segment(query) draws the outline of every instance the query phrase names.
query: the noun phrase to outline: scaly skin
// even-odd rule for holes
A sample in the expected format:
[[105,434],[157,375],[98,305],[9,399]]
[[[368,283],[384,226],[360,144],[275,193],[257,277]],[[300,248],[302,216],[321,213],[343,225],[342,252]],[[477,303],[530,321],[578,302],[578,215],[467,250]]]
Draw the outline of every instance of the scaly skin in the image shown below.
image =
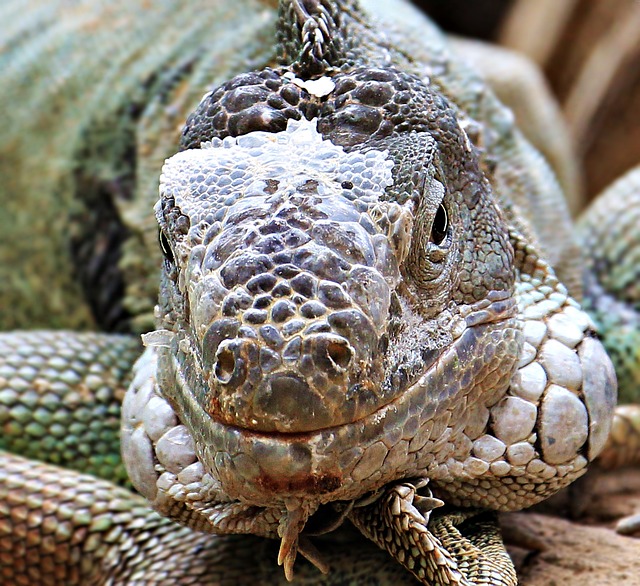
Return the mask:
[[[360,43],[346,52],[330,49],[328,60],[339,72],[304,56],[291,68],[298,79],[325,73],[336,83],[361,85],[344,104],[334,94],[320,101],[278,71],[259,77],[244,76],[209,97],[185,129],[184,145],[198,148],[200,141],[259,130],[282,133],[273,158],[283,170],[258,159],[272,141],[252,133],[253,154],[245,153],[243,140],[181,154],[166,165],[158,211],[166,252],[159,316],[160,331],[146,340],[151,347],[136,368],[124,415],[124,447],[133,481],[161,512],[202,531],[253,533],[282,538],[280,557],[290,574],[297,548],[320,564],[301,529],[306,525],[327,529],[346,516],[427,583],[513,583],[512,568],[488,558],[496,552],[495,532],[484,519],[472,520],[470,534],[461,537],[456,526],[475,511],[429,516],[439,501],[425,496],[425,482],[402,479],[428,476],[435,493],[451,504],[467,507],[519,508],[547,496],[580,474],[603,446],[612,402],[609,361],[591,332],[589,319],[579,311],[538,251],[541,242],[571,282],[575,269],[562,264],[566,254],[553,247],[545,217],[531,211],[539,207],[561,218],[565,215],[556,182],[543,160],[522,140],[484,86],[449,59],[436,34],[426,43],[390,33],[381,49],[378,32],[349,3],[339,13]],[[4,483],[15,491],[4,498],[3,572],[8,583],[70,581],[78,555],[58,555],[62,568],[54,577],[49,560],[30,567],[14,562],[16,555],[32,561],[52,546],[46,535],[53,531],[64,545],[86,539],[82,555],[87,573],[129,584],[142,573],[144,583],[224,577],[232,562],[218,553],[234,540],[166,533],[167,523],[139,510],[139,501],[120,496],[113,532],[99,529],[89,537],[82,528],[106,508],[88,479],[18,463]],[[251,172],[239,171],[235,187],[252,185],[238,197],[204,167],[208,164],[235,168],[245,158]],[[299,54],[301,43],[290,13],[280,26],[287,61]],[[280,351],[280,337],[289,342],[298,330],[279,325],[297,312],[305,329],[299,350]],[[417,105],[413,119],[386,117],[383,104],[392,97],[401,112],[406,100]],[[322,145],[314,123],[285,129],[286,120],[319,115],[318,129],[338,146]],[[388,49],[396,70],[376,73],[378,86],[370,90],[371,68],[386,67]],[[67,488],[64,497],[45,502],[57,489],[42,490],[42,478]],[[42,516],[50,515],[30,535],[31,553],[17,539]],[[237,120],[210,116],[224,110],[241,110]],[[367,579],[398,583],[371,567]],[[318,155],[323,149],[341,164],[336,168]],[[77,514],[55,503],[67,501],[83,510]],[[289,153],[282,144],[294,136],[298,146]],[[137,544],[131,558],[121,557],[129,542]],[[56,371],[39,377],[65,383]],[[486,147],[480,154],[469,144],[469,137]],[[411,75],[433,74],[430,85]],[[295,281],[291,264],[308,279]],[[440,88],[457,106],[449,106],[439,95]],[[239,548],[240,576],[247,564]],[[340,575],[333,572],[326,583],[339,583]],[[187,185],[203,186],[200,198]],[[254,341],[251,328],[258,329],[263,340]],[[369,161],[373,180],[362,173]],[[343,403],[345,392],[359,400]],[[559,408],[566,421],[552,417]],[[371,118],[357,117],[367,107]],[[154,553],[138,555],[137,546]],[[270,319],[271,331],[259,330]]]
[[2,334],[0,338],[0,351],[3,357],[0,367],[0,423],[2,430],[0,449],[36,459],[44,454],[50,463],[123,483],[128,479],[118,451],[120,423],[120,405],[131,378],[131,365],[140,354],[140,344],[129,336],[105,336],[100,334],[61,331],[53,332]]
[[640,223],[640,168],[636,168],[618,180],[597,199],[583,215],[577,227],[577,232],[585,251],[584,279],[586,283],[584,305],[593,316],[603,337],[605,346],[615,365],[619,386],[621,403],[630,403],[638,400],[638,390],[640,386],[640,313],[640,263],[639,252],[634,243],[635,234]]
[[3,246],[0,253],[0,329],[62,328],[144,332],[153,326],[153,307],[157,298],[157,274],[159,259],[155,221],[149,213],[157,197],[157,179],[163,161],[177,150],[181,128],[209,84],[216,85],[250,67],[262,67],[273,61],[274,2],[254,0],[197,0],[184,4],[173,1],[120,0],[40,1],[6,0],[0,7],[0,19],[6,24],[0,32],[0,103],[17,105],[0,112],[0,195],[4,212],[0,219]]

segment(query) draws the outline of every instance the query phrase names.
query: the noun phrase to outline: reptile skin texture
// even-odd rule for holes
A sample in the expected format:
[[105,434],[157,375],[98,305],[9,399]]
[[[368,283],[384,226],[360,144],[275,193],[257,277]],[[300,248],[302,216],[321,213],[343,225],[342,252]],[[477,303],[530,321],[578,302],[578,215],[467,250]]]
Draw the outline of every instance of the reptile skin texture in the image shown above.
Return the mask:
[[[0,540],[0,584],[172,584],[305,583],[515,585],[518,578],[501,538],[495,512],[526,509],[579,478],[599,455],[606,467],[640,460],[640,418],[633,404],[616,408],[617,388],[626,403],[636,400],[638,357],[637,243],[632,239],[640,205],[637,173],[619,180],[586,215],[576,238],[554,169],[526,139],[481,77],[454,54],[436,27],[404,2],[281,0],[277,13],[272,2],[199,2],[177,11],[172,3],[80,3],[58,21],[54,7],[39,6],[25,19],[11,2],[1,10],[16,23],[7,38],[35,37],[12,51],[4,92],[13,100],[19,93],[18,74],[36,79],[46,67],[52,80],[48,92],[23,105],[21,121],[0,132],[6,193],[53,194],[56,203],[40,217],[51,240],[23,239],[20,220],[6,226],[24,263],[3,281],[0,298],[17,311],[2,317],[5,327],[101,328],[105,333],[36,330],[0,334]],[[70,32],[101,49],[83,57],[69,45]],[[33,129],[52,118],[67,132],[52,140]],[[84,114],[78,117],[77,96],[84,96]],[[602,230],[613,214],[616,231]],[[84,81],[73,73],[87,67]]]

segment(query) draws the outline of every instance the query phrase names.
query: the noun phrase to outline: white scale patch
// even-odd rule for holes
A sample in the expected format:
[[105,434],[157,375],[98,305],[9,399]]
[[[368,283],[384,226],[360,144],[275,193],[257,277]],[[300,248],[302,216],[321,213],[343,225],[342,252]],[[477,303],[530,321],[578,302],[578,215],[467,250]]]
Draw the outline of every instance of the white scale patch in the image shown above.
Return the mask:
[[317,180],[319,185],[318,193],[322,195],[323,187],[350,181],[355,195],[370,201],[377,200],[393,182],[392,172],[393,162],[386,151],[370,150],[365,153],[356,151],[348,153],[342,148],[323,138],[317,130],[317,119],[302,121],[289,120],[285,131],[274,133],[258,131],[241,136],[215,140],[203,144],[201,149],[192,149],[178,153],[165,162],[160,180],[160,192],[163,197],[173,196],[179,206],[204,198],[212,204],[219,202],[221,197],[239,196],[244,197],[263,196],[267,180],[278,180],[279,190],[290,187],[294,190],[308,180]]
[[326,76],[313,80],[305,80],[298,78],[291,72],[284,73],[284,75],[289,81],[298,87],[308,92],[309,94],[319,98],[329,95],[335,88],[335,83],[331,78]]

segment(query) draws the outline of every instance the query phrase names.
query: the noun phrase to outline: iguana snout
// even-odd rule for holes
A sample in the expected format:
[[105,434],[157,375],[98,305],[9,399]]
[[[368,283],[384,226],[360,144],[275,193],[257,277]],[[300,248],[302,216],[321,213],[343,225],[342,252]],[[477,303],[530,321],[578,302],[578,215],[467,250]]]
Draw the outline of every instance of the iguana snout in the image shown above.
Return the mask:
[[[291,263],[274,265],[272,270],[254,277],[274,286],[268,291],[237,285],[221,301],[222,317],[211,324],[202,338],[202,365],[211,395],[208,411],[217,420],[251,430],[267,432],[303,432],[342,424],[359,418],[376,408],[380,401],[377,390],[381,385],[385,328],[377,330],[372,313],[378,311],[384,319],[389,308],[366,308],[356,289],[353,296],[348,293],[355,283],[352,274],[359,275],[367,268],[359,265],[353,268],[343,260],[345,266],[343,282],[320,278],[310,270],[299,270]],[[375,269],[369,268],[371,279],[389,300],[390,291],[382,276]],[[272,282],[264,278],[279,273],[282,269],[298,273],[289,279],[280,277]],[[236,304],[237,297],[243,297],[248,307],[243,309]],[[337,255],[328,247],[323,257],[328,260]],[[316,242],[310,241],[312,248],[320,249]],[[306,251],[298,249],[302,257]]]
[[[214,404],[231,403],[225,408],[218,408],[213,415],[228,423],[245,422],[249,427],[263,431],[302,431],[332,425],[341,405],[339,397],[331,398],[331,391],[343,397],[349,394],[348,383],[350,366],[356,362],[354,349],[346,338],[329,333],[321,333],[307,337],[303,344],[298,337],[287,345],[290,355],[289,360],[267,347],[261,347],[250,339],[236,338],[224,341],[219,347],[209,383],[219,394]],[[357,362],[364,363],[371,361],[370,353]],[[249,395],[246,401],[243,395]]]
[[156,209],[168,252],[161,308],[170,322],[174,314],[180,320],[173,329],[183,336],[181,350],[189,350],[197,374],[192,391],[203,409],[217,422],[249,431],[287,433],[309,432],[354,422],[385,406],[398,390],[384,384],[391,296],[400,278],[398,243],[409,234],[395,234],[390,216],[400,215],[399,206],[382,201],[385,188],[392,184],[390,156],[382,151],[348,152],[321,137],[314,121],[290,121],[288,130],[280,133],[257,132],[181,153],[167,162],[161,183],[161,200]]

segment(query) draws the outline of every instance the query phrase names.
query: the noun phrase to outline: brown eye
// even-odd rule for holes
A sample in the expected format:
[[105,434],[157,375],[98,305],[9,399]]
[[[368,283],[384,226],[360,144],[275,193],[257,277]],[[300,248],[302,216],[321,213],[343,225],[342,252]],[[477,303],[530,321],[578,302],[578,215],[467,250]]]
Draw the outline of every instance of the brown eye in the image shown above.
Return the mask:
[[166,236],[164,232],[160,228],[158,237],[159,239],[159,243],[162,251],[166,260],[170,263],[174,263],[174,256],[170,245]]
[[435,245],[440,245],[447,236],[448,226],[448,216],[444,206],[440,204],[433,221],[430,239]]

